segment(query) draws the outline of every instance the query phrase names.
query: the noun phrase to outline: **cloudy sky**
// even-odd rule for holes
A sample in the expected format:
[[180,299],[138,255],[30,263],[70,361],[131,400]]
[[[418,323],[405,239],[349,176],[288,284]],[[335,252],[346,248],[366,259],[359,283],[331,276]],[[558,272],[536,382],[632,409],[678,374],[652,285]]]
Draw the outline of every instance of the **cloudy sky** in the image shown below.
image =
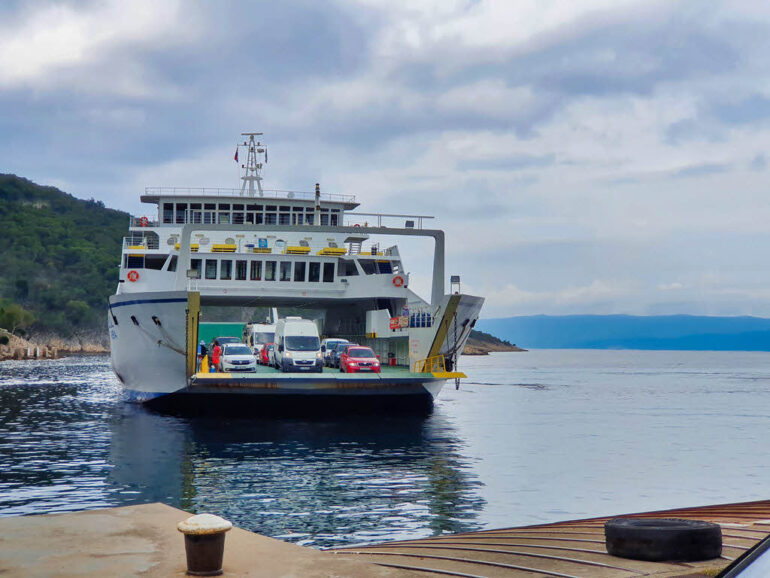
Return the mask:
[[[318,180],[324,191],[354,194],[369,212],[431,214],[448,235],[447,273],[462,274],[464,291],[488,297],[484,317],[542,313],[586,313],[770,315],[770,208],[768,184],[770,129],[770,3],[765,1],[477,0],[400,0],[240,2],[135,0],[81,1],[7,0],[0,2],[0,172],[13,173],[140,215],[139,195],[146,186],[240,186],[233,152],[241,131],[263,131],[270,148],[265,187],[310,191]],[[431,246],[425,244],[406,256],[413,279],[424,276]]]

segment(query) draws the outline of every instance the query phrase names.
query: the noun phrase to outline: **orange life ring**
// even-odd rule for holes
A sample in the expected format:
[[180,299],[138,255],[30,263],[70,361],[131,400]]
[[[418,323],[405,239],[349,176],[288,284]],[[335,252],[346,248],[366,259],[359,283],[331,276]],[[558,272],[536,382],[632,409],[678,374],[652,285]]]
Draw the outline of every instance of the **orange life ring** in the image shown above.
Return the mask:
[[135,282],[139,279],[139,275],[137,271],[133,270],[132,270],[128,272],[127,277],[130,282]]
[[360,227],[360,225],[359,224],[355,224],[352,226],[356,227]]
[[145,216],[144,216],[139,219],[139,225],[142,227],[147,227],[149,223],[149,219]]
[[396,287],[401,287],[403,286],[405,281],[403,277],[399,275],[396,275],[392,280],[393,285]]

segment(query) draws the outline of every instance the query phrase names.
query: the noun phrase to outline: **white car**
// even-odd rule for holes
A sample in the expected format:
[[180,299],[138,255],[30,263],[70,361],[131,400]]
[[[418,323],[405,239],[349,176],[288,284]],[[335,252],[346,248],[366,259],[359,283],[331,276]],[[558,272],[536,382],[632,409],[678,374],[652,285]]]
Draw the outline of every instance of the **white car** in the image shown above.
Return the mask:
[[257,372],[257,361],[251,350],[247,345],[239,343],[224,344],[220,362],[219,371],[226,373],[233,372]]

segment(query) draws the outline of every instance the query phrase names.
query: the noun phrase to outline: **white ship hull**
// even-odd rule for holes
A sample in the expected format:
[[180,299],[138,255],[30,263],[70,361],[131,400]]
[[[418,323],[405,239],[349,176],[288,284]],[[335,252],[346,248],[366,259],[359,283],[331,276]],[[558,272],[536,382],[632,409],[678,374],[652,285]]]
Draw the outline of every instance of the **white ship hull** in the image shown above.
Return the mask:
[[112,366],[114,371],[123,384],[128,398],[140,401],[146,401],[184,388],[187,384],[185,368],[186,359],[185,330],[187,291],[170,292],[134,293],[110,296],[108,318]]

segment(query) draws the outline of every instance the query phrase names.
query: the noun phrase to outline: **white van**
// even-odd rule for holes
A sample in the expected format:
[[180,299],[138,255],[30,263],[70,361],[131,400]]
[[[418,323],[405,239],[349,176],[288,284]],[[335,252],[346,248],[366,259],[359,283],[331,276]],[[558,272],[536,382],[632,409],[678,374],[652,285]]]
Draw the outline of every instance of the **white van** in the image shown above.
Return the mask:
[[255,355],[259,356],[261,350],[266,344],[274,342],[275,324],[265,323],[248,323],[244,328],[242,337],[242,341],[250,347]]
[[276,366],[283,372],[298,371],[323,372],[323,360],[317,326],[313,321],[296,317],[287,317],[278,321],[276,325],[274,352]]

